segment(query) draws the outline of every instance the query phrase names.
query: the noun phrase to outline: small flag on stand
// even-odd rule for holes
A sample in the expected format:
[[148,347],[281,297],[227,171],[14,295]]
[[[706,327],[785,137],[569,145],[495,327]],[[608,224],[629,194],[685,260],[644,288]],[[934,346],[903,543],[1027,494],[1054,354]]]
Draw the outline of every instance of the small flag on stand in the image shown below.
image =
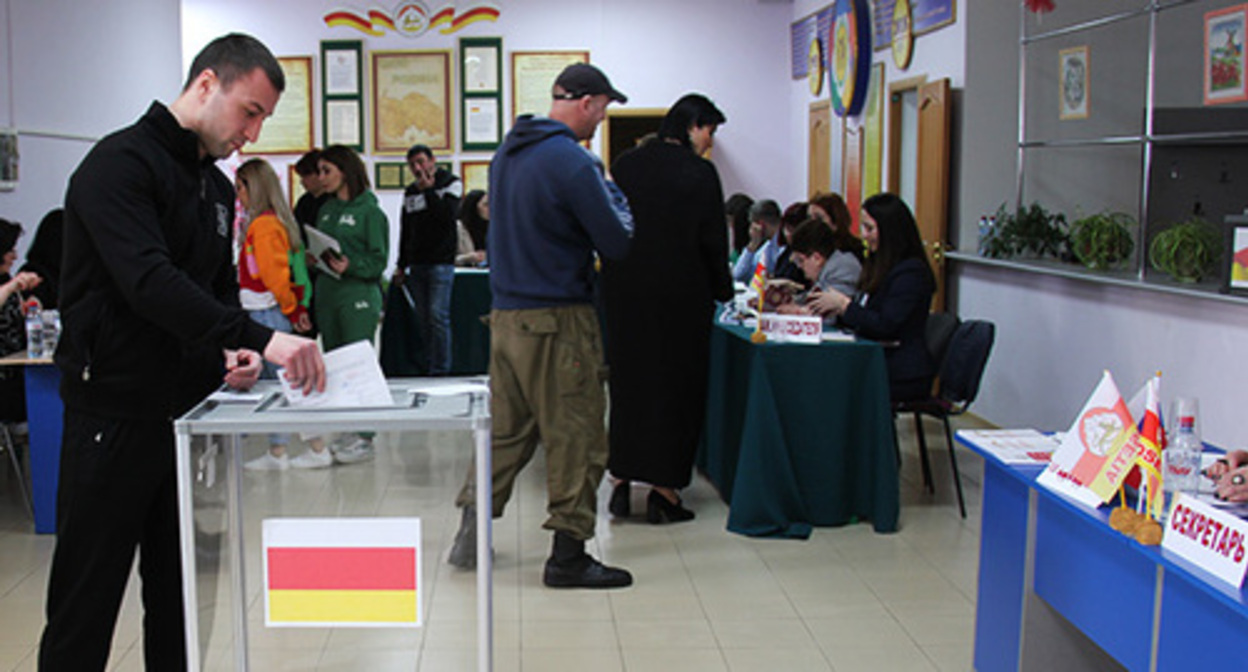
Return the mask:
[[[1141,473],[1149,515],[1156,519],[1161,517],[1164,505],[1161,469],[1161,455],[1165,445],[1165,435],[1159,401],[1160,372],[1156,373],[1133,399],[1129,405],[1134,417],[1138,418],[1137,426],[1142,447],[1136,459],[1136,473]],[[1136,405],[1143,394],[1143,402],[1141,406]]]
[[756,266],[755,272],[751,281],[751,288],[757,293],[758,309],[758,318],[754,332],[751,335],[751,341],[755,343],[762,343],[767,340],[766,336],[762,331],[762,315],[764,307],[765,292],[767,276],[766,266],[763,261],[759,261]]
[[263,524],[266,626],[305,627],[419,627],[422,621],[419,577],[420,523],[418,518],[302,519],[266,519]]

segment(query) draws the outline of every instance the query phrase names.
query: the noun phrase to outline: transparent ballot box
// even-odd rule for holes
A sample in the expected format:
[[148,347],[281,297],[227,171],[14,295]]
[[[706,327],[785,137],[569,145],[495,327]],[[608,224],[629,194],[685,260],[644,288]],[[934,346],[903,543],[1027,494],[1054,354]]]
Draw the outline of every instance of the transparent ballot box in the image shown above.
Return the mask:
[[[389,379],[392,405],[375,408],[301,410],[287,405],[276,381],[263,381],[248,394],[215,393],[176,421],[178,493],[189,670],[415,670],[420,663],[426,627],[432,620],[472,631],[475,619],[476,650],[456,651],[463,661],[454,668],[492,670],[491,488],[474,488],[477,514],[477,569],[476,574],[452,569],[442,560],[461,518],[454,500],[464,477],[475,467],[475,482],[490,483],[490,418],[486,378]],[[288,456],[303,454],[314,436],[321,436],[330,451],[335,437],[352,438],[371,432],[374,451],[371,459],[313,469],[248,470],[244,464],[268,453],[271,442],[287,441]]]

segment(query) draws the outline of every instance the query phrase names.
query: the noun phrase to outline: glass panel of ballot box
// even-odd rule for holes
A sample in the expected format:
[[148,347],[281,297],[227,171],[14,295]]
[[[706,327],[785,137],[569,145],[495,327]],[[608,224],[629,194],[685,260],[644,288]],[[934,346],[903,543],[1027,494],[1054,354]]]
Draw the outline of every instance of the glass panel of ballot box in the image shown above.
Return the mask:
[[[275,381],[263,381],[246,394],[216,392],[175,422],[184,606],[190,670],[363,669],[417,669],[425,627],[432,618],[461,620],[475,619],[476,651],[458,651],[465,663],[475,658],[477,670],[492,670],[491,489],[475,488],[477,520],[477,573],[453,572],[441,559],[461,517],[453,501],[458,484],[439,482],[475,469],[475,482],[490,482],[490,418],[486,378],[389,379],[392,405],[378,408],[330,409],[291,408]],[[335,438],[348,442],[362,433],[373,438],[372,459],[314,469],[250,470],[243,466],[285,440],[288,457],[304,453],[318,436],[331,451]],[[428,589],[439,572],[450,570],[449,579],[439,577],[437,601]]]

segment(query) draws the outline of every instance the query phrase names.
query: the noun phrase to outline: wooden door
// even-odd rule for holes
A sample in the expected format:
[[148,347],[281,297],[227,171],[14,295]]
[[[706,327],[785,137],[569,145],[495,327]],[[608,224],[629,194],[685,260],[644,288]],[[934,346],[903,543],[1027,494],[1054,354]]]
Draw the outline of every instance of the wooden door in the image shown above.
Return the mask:
[[808,157],[808,197],[820,191],[828,191],[831,187],[830,149],[832,136],[831,109],[830,100],[825,99],[810,105],[808,136],[809,140]]
[[918,92],[917,176],[914,214],[936,278],[937,288],[932,307],[932,311],[943,311],[945,303],[945,261],[944,257],[948,212],[951,99],[949,78],[943,78],[920,86]]

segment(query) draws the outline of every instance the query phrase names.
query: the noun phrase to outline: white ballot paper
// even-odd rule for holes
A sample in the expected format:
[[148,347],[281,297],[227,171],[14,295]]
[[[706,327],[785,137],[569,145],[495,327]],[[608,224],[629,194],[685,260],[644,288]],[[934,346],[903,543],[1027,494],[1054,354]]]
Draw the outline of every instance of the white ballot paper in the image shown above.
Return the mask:
[[377,354],[369,341],[358,341],[341,347],[324,354],[326,372],[326,388],[324,392],[313,391],[305,396],[302,391],[291,386],[280,370],[278,376],[285,398],[292,409],[327,409],[331,408],[390,407],[394,405],[393,399],[378,360]]
[[307,240],[307,252],[314,258],[317,270],[325,273],[336,279],[340,277],[329,265],[328,258],[342,256],[339,242],[334,238],[310,226],[304,225],[303,229]]

